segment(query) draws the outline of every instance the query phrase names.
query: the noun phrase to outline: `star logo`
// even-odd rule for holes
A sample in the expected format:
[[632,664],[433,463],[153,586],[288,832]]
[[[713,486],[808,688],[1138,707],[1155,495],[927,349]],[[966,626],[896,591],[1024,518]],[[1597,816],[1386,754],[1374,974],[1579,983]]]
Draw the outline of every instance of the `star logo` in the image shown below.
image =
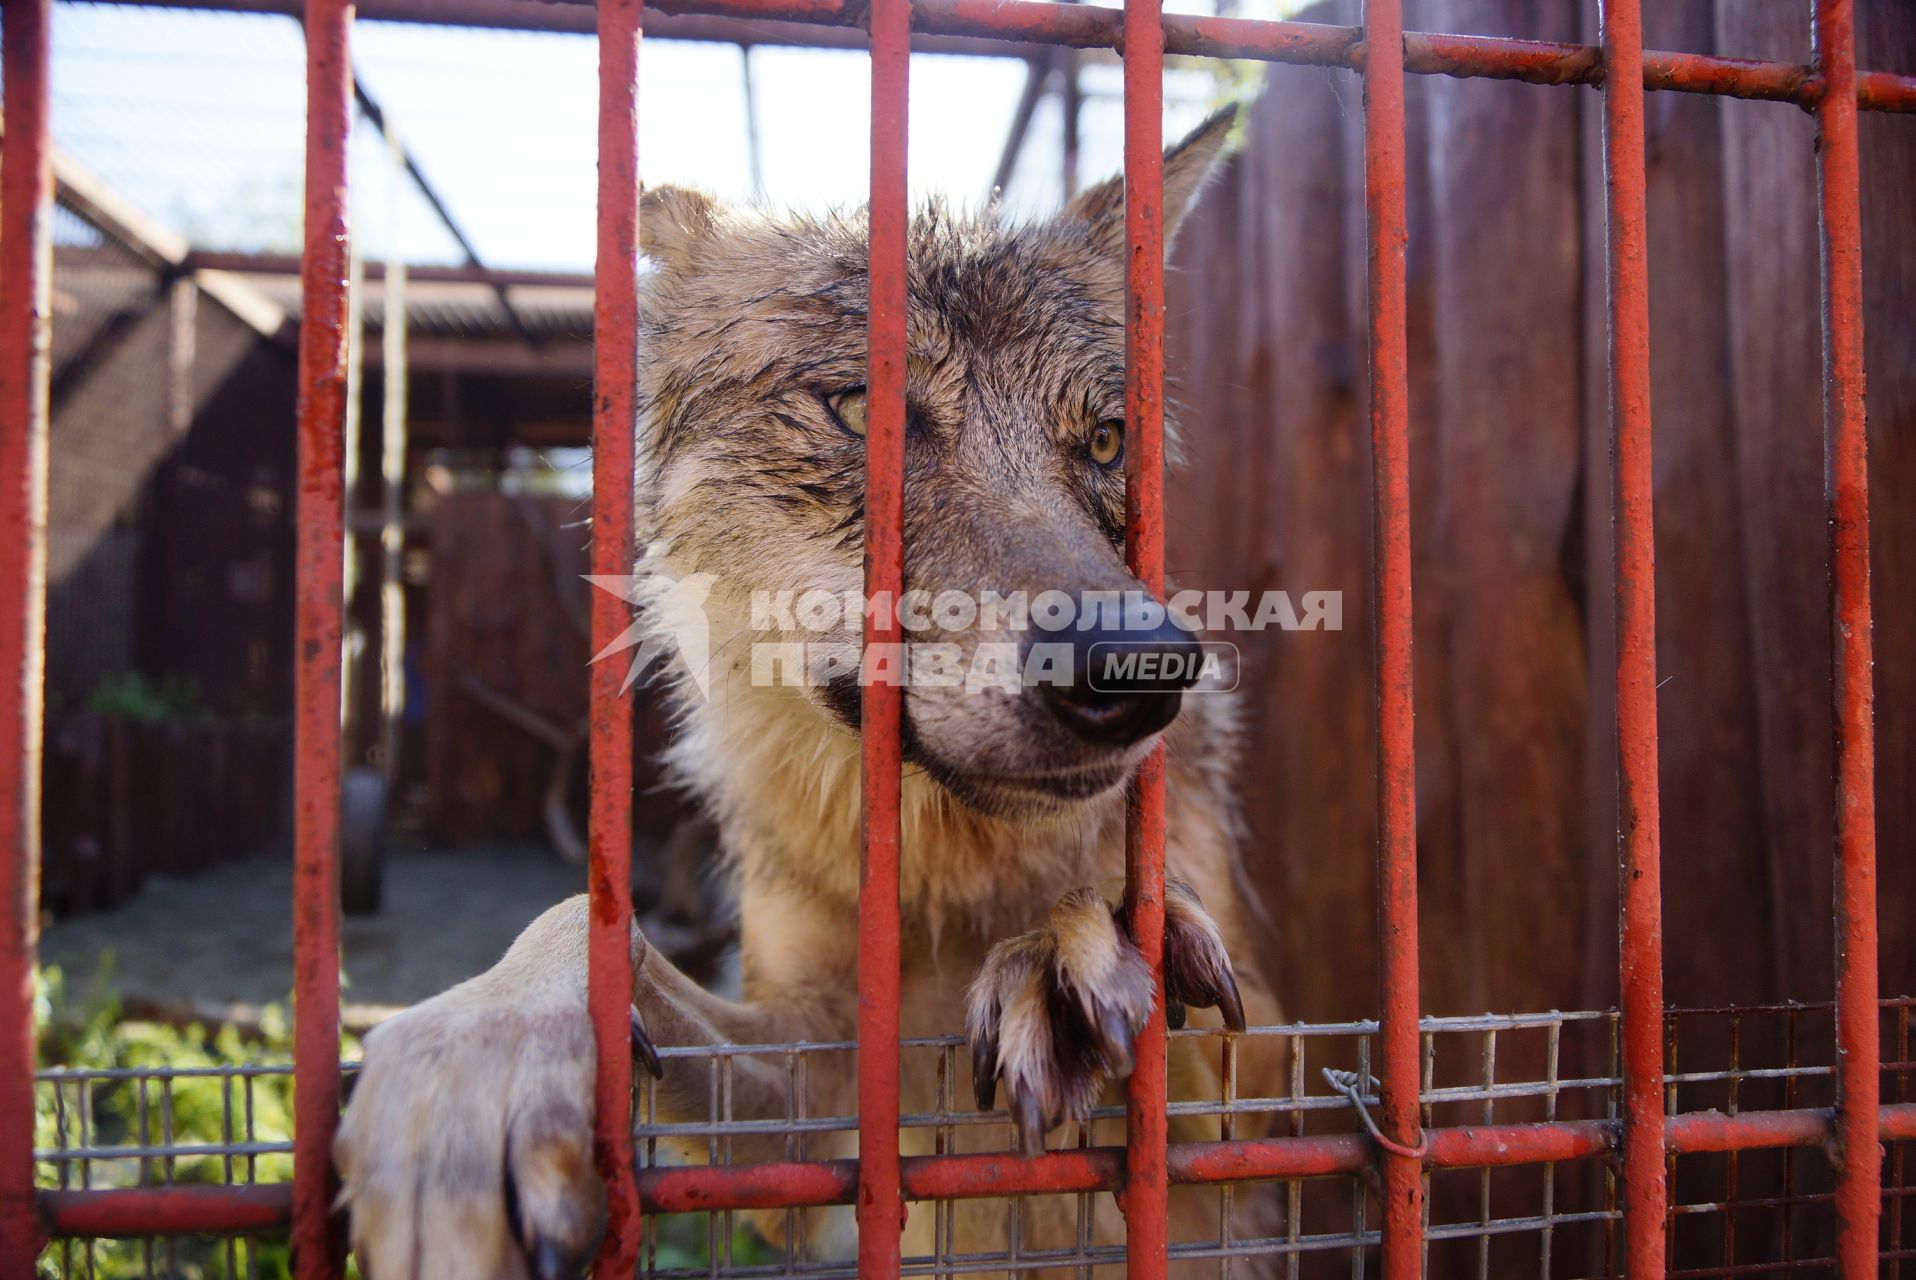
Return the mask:
[[623,632],[589,660],[594,664],[629,650],[634,650],[621,691],[622,695],[676,652],[701,695],[709,697],[709,623],[703,606],[718,575],[698,572],[677,578],[661,567],[629,575],[582,575],[591,585],[614,595],[629,605],[648,611],[646,620],[635,617]]

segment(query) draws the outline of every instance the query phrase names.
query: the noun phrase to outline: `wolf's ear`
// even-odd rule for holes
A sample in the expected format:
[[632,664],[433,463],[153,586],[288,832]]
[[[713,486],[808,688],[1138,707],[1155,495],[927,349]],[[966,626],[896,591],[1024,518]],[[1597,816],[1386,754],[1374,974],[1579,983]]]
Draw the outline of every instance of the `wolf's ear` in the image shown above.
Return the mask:
[[667,185],[643,192],[640,204],[640,252],[655,262],[661,271],[670,274],[682,273],[693,265],[705,244],[713,239],[716,231],[719,207],[714,197],[693,188]]
[[[1216,168],[1225,143],[1239,112],[1235,104],[1219,110],[1164,154],[1163,209],[1165,249],[1168,254],[1178,228],[1197,195]],[[1058,216],[1061,222],[1077,221],[1087,225],[1093,248],[1112,257],[1122,257],[1125,243],[1124,208],[1124,177],[1120,174],[1077,195]]]

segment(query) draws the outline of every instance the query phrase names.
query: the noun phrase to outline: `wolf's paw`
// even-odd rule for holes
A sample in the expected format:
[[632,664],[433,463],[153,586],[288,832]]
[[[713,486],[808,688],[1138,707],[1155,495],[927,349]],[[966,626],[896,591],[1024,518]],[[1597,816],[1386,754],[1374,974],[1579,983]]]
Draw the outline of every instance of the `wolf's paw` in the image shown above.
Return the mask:
[[[1060,900],[1042,929],[995,944],[967,994],[967,1034],[972,1050],[975,1097],[981,1111],[991,1108],[1001,1079],[1024,1152],[1042,1152],[1045,1133],[1067,1118],[1085,1119],[1109,1079],[1128,1076],[1133,1067],[1135,1039],[1150,1012],[1153,995],[1150,971],[1109,906],[1091,889],[1077,889]],[[1175,881],[1167,885],[1165,973],[1172,1025],[1182,1025],[1186,1005],[1217,1006],[1232,1029],[1244,1029],[1242,1004],[1219,931],[1189,887]]]
[[[350,1211],[350,1236],[362,1273],[374,1280],[557,1280],[581,1275],[597,1248],[605,1215],[604,1192],[593,1162],[591,1124],[595,1068],[593,1035],[584,1003],[479,997],[468,985],[407,1010],[380,1026],[365,1040],[365,1058],[333,1149],[342,1184],[340,1203]],[[634,1014],[635,1051],[649,1055]]]

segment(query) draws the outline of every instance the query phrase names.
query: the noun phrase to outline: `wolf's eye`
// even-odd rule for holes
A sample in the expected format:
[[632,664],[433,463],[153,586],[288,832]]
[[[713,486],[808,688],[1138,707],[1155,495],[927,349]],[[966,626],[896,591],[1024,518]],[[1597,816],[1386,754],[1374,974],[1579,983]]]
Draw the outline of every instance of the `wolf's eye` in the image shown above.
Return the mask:
[[867,433],[867,391],[862,388],[855,388],[827,397],[826,404],[841,425],[853,434],[862,437]]
[[1117,464],[1123,455],[1124,429],[1122,422],[1114,420],[1098,422],[1087,441],[1087,452],[1092,461],[1101,467],[1109,468]]

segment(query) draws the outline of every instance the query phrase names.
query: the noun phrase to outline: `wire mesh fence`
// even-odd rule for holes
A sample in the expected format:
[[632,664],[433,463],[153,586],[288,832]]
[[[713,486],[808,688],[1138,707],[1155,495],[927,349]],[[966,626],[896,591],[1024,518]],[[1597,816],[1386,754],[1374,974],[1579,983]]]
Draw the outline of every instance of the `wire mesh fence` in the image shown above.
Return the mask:
[[[43,1070],[36,1078],[38,1184],[52,1192],[239,1187],[282,1198],[290,1172],[290,1065],[263,1063],[244,1066]],[[830,1165],[856,1155],[857,1118],[829,1105],[856,1056],[853,1042],[661,1048],[660,1055],[703,1081],[704,1113],[688,1120],[661,1121],[657,1083],[642,1074],[636,1092],[634,1138],[642,1187],[648,1173],[786,1163]],[[1428,1131],[1496,1131],[1588,1120],[1613,1129],[1619,1110],[1618,1013],[1602,1010],[1421,1019],[1423,1121]],[[1619,1276],[1615,1170],[1607,1157],[1429,1169],[1425,1270],[1432,1276]],[[1200,1054],[1219,1063],[1217,1091],[1171,1102],[1173,1143],[1284,1137],[1356,1138],[1378,1099],[1369,1075],[1377,1023],[1354,1021],[1173,1032],[1173,1054]],[[1671,1155],[1667,1238],[1674,1276],[1806,1274],[1833,1269],[1833,1177],[1816,1152],[1790,1146]],[[1176,1219],[1205,1229],[1172,1234],[1169,1254],[1178,1273],[1221,1277],[1368,1274],[1379,1248],[1377,1189],[1368,1171],[1177,1187],[1173,1198],[1204,1208]],[[1713,1118],[1763,1111],[1827,1110],[1834,1098],[1832,1006],[1793,1004],[1670,1010],[1665,1021],[1667,1115]],[[912,1205],[902,1272],[911,1275],[1066,1273],[1086,1276],[1124,1261],[1121,1215],[1111,1194],[1098,1191],[929,1199]],[[652,1280],[828,1280],[856,1275],[849,1206],[825,1203],[648,1215],[639,1272]],[[974,1105],[967,1042],[953,1035],[904,1041],[901,1151],[909,1158],[986,1153],[1022,1162],[1012,1116]],[[41,1267],[51,1276],[252,1276],[284,1263],[284,1243],[274,1234],[57,1240]],[[1916,1273],[1916,1143],[1891,1142],[1885,1172],[1882,1274]],[[1916,997],[1883,1001],[1883,1096],[1896,1103],[1916,1095]],[[1114,1099],[1051,1135],[1052,1150],[1104,1150],[1123,1142],[1124,1108]],[[783,1086],[771,1112],[745,1113],[735,1083],[742,1069],[771,1073]],[[1247,1077],[1285,1081],[1272,1096],[1241,1095],[1236,1082]]]

